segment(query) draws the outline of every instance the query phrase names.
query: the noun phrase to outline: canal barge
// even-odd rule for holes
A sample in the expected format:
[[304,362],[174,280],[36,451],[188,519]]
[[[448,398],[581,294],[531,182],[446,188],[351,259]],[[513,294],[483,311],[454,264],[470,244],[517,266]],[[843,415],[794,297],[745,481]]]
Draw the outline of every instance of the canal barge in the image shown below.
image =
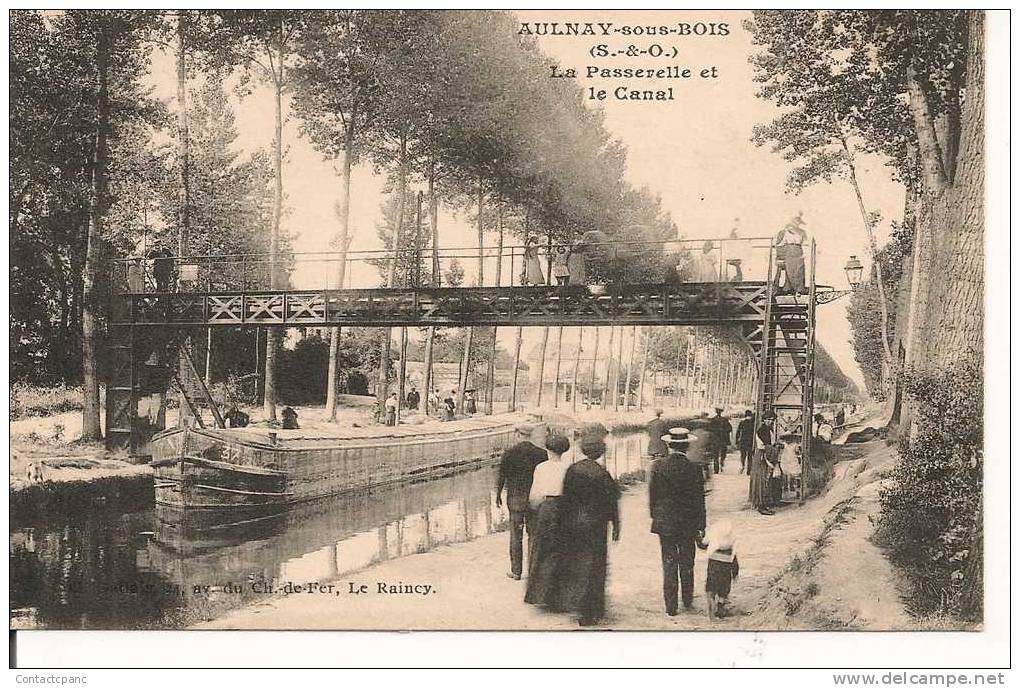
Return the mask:
[[456,420],[439,426],[398,426],[381,435],[376,429],[354,429],[347,435],[314,437],[301,430],[272,430],[265,428],[222,429],[185,427],[167,430],[154,436],[151,443],[156,505],[177,508],[216,511],[228,510],[243,520],[245,512],[251,512],[253,519],[266,510],[380,485],[427,480],[495,463],[503,450],[513,442],[517,418]]

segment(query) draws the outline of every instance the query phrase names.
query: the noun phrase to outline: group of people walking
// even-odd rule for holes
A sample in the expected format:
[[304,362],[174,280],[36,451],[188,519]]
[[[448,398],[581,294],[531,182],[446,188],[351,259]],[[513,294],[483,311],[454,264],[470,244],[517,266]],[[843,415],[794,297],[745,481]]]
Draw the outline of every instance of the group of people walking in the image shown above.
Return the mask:
[[[416,387],[412,385],[411,389],[406,395],[402,406],[397,392],[391,392],[384,404],[384,423],[389,426],[397,425],[398,408],[406,408],[412,411],[418,411],[422,403],[422,398]],[[446,397],[442,397],[439,389],[434,389],[425,400],[426,410],[429,415],[438,417],[442,421],[453,421],[456,416],[456,390],[451,390]],[[473,415],[478,412],[477,401],[474,390],[466,390],[464,394],[464,414]]]
[[[605,592],[609,540],[619,541],[621,533],[619,505],[620,490],[615,480],[598,460],[605,454],[607,429],[600,424],[584,425],[576,435],[582,459],[570,464],[562,458],[570,448],[570,440],[562,435],[551,435],[544,424],[518,426],[519,441],[505,451],[500,463],[496,502],[501,508],[505,491],[510,520],[510,578],[520,581],[525,574],[524,539],[528,537],[527,578],[524,601],[553,612],[574,612],[580,626],[592,626],[606,616]],[[695,548],[708,550],[709,566],[705,585],[710,615],[723,614],[731,585],[739,570],[731,527],[723,521],[706,536],[705,488],[702,470],[688,459],[687,450],[694,436],[685,428],[667,429],[657,438],[666,451],[652,462],[649,480],[650,531],[659,537],[665,614],[673,616],[693,606]]]
[[[703,480],[707,481],[724,469],[727,455],[731,446],[736,445],[740,453],[740,475],[749,475],[749,501],[752,507],[763,515],[773,515],[782,498],[784,472],[781,460],[782,444],[777,440],[775,428],[776,417],[773,412],[766,413],[756,430],[754,412],[747,410],[737,427],[734,436],[732,423],[724,416],[722,407],[715,407],[715,414],[707,423],[705,428],[708,435],[699,456],[690,457],[693,463],[700,468]],[[649,454],[654,457],[666,455],[666,443],[658,439],[665,426],[662,416],[662,409],[657,409],[655,418],[646,426],[649,436]]]
[[598,461],[606,451],[605,438],[608,432],[601,424],[593,424],[580,429],[578,441],[582,459],[569,465],[562,456],[570,449],[570,440],[562,435],[549,435],[547,425],[520,425],[518,432],[521,441],[505,451],[501,462],[497,487],[497,505],[502,506],[504,489],[510,518],[510,577],[519,581],[524,573],[524,534],[528,536],[527,583],[524,601],[556,612],[573,612],[581,626],[595,625],[605,615],[605,588],[610,524],[614,542],[620,538],[619,487],[610,474]]

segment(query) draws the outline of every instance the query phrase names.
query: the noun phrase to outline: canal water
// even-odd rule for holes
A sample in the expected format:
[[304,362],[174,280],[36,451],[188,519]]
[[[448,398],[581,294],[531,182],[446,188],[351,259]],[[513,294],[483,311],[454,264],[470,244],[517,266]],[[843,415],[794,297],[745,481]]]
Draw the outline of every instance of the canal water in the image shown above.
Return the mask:
[[[192,524],[180,521],[178,514],[142,505],[132,513],[95,512],[12,527],[10,541],[11,587],[11,628],[75,628],[82,629],[179,628],[212,617],[231,608],[257,601],[261,590],[334,579],[383,561],[424,552],[442,545],[468,541],[506,528],[507,513],[495,505],[495,466],[436,480],[364,491],[304,505],[246,524]],[[647,438],[643,433],[608,437],[604,463],[613,476],[633,475],[642,470]]]

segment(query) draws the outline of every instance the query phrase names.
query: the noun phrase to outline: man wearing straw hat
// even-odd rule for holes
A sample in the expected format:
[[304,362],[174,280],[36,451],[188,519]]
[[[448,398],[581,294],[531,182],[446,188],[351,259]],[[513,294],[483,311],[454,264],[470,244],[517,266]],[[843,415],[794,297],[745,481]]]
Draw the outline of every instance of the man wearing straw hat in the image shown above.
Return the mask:
[[678,587],[685,610],[693,606],[695,549],[696,541],[703,538],[706,525],[706,515],[702,471],[688,460],[686,453],[691,440],[696,438],[686,428],[674,427],[661,437],[668,447],[668,455],[651,463],[649,483],[649,504],[652,521],[651,531],[659,536],[663,574],[663,595],[667,615],[674,616],[678,613]]

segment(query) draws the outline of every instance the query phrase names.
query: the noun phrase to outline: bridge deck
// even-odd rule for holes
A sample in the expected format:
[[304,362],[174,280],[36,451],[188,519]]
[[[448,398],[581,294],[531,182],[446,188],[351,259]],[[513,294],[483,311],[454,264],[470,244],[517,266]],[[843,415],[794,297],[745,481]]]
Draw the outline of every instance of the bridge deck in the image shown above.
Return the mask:
[[692,282],[676,284],[651,283],[610,286],[597,293],[584,286],[544,286],[305,290],[139,293],[116,295],[112,324],[138,326],[221,326],[300,327],[337,325],[344,326],[415,326],[608,325],[615,324],[680,325],[749,324],[765,322],[767,292],[766,281],[746,282]]

